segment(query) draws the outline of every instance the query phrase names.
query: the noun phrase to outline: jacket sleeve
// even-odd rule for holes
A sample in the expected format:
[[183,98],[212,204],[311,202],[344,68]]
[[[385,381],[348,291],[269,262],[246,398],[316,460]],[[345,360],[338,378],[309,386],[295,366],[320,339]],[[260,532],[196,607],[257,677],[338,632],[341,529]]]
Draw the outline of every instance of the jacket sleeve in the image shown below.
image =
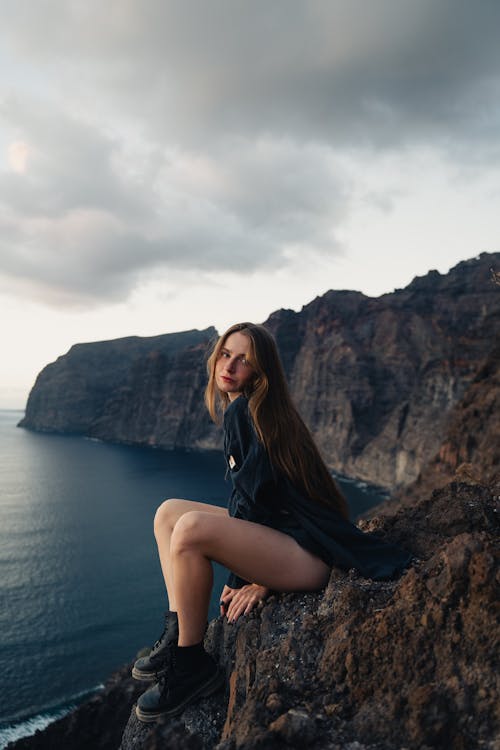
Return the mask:
[[[269,521],[275,504],[276,488],[276,478],[264,445],[259,441],[248,411],[247,400],[241,396],[227,409],[225,423],[225,456],[228,468],[228,473],[233,483],[233,496],[236,500],[236,504],[229,508],[231,514],[244,519],[262,523]],[[237,509],[238,513],[231,512]]]
[[[273,512],[276,486],[275,477],[265,447],[259,442],[248,411],[248,403],[244,397],[240,396],[227,409],[224,420],[225,438],[225,455],[229,475],[232,481],[233,489],[228,509],[231,516],[267,525],[274,525],[270,522]],[[240,588],[248,583],[231,572],[226,585],[232,588]]]

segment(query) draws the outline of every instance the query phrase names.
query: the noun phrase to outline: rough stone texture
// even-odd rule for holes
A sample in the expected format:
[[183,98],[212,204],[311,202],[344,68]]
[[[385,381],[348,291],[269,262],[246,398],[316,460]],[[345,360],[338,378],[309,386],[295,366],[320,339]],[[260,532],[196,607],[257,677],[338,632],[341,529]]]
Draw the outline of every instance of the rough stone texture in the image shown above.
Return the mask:
[[478,372],[463,398],[452,411],[443,441],[436,456],[423,469],[414,485],[405,494],[407,502],[412,502],[421,492],[444,484],[455,476],[473,484],[480,482],[495,483],[500,475],[500,336],[498,336],[494,347]]
[[453,407],[460,401],[492,347],[500,322],[500,289],[491,282],[490,266],[500,266],[500,256],[498,252],[460,263],[445,276],[433,271],[413,281],[407,288],[373,299],[356,292],[329,292],[303,308],[301,312],[280,311],[267,321],[278,340],[295,398],[307,423],[311,426],[329,464],[340,472],[392,489],[413,482],[423,467],[439,449]]
[[[219,619],[210,623],[205,646],[227,670],[227,689],[188,709],[175,722],[142,725],[132,710],[123,734],[121,750],[146,750],[174,748],[237,750],[308,747],[313,750],[423,750],[438,748],[453,750],[496,750],[500,747],[498,685],[498,522],[500,487],[452,483],[407,509],[361,522],[363,527],[409,548],[417,559],[407,572],[396,582],[377,582],[334,570],[326,589],[319,593],[275,595],[256,611],[232,626]],[[102,709],[94,715],[99,727],[86,727],[94,719],[83,706],[68,719],[63,744],[15,743],[12,748],[82,747],[82,736],[111,736],[110,723],[124,726],[123,711],[117,716],[115,698],[106,716],[104,696],[98,698]],[[124,679],[123,707],[129,711],[137,694],[130,691],[130,679]],[[86,742],[88,747],[116,749],[116,744]]]
[[41,431],[83,434],[109,441],[171,448],[182,447],[213,447],[219,438],[203,405],[203,395],[206,378],[205,361],[210,342],[217,336],[214,328],[203,331],[190,331],[146,338],[132,337],[117,340],[74,345],[68,353],[42,370],[29,396],[25,416],[19,426]]
[[[484,364],[479,370],[464,397],[452,412],[446,435],[434,463],[437,469],[448,479],[463,464],[471,464],[471,478],[474,482],[474,476],[483,481],[494,481],[500,469],[500,335],[498,335],[494,346]],[[438,478],[437,473],[430,472],[430,480],[434,479],[434,487]],[[500,318],[496,329],[500,331]]]
[[[440,448],[453,410],[461,400],[493,347],[493,334],[500,322],[500,291],[491,281],[490,266],[500,267],[500,253],[483,255],[459,264],[444,276],[433,270],[401,290],[374,299],[353,291],[331,291],[307,305],[298,313],[285,309],[272,314],[265,324],[275,333],[296,402],[330,465],[339,472],[391,489],[412,483]],[[78,432],[107,440],[165,447],[220,447],[220,434],[211,426],[203,407],[202,394],[205,381],[204,356],[208,340],[216,332],[212,330],[144,339],[129,339],[76,346],[42,371],[30,396],[22,425],[34,429]]]
[[490,484],[494,486],[500,479],[500,336],[496,336],[493,348],[479,370],[463,397],[451,411],[443,440],[436,454],[423,468],[415,482],[399,491],[388,501],[370,511],[370,515],[392,513],[397,506],[410,508],[423,495],[446,484],[453,478],[471,484]]

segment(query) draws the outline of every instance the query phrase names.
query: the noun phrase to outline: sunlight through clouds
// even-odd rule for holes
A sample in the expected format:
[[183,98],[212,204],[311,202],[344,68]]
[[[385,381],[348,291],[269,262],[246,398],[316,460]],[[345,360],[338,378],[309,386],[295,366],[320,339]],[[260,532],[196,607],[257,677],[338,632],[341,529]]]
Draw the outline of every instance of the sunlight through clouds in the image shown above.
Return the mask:
[[30,158],[30,148],[24,141],[15,141],[9,144],[7,151],[8,164],[13,171],[19,174],[23,174],[27,171],[29,156]]

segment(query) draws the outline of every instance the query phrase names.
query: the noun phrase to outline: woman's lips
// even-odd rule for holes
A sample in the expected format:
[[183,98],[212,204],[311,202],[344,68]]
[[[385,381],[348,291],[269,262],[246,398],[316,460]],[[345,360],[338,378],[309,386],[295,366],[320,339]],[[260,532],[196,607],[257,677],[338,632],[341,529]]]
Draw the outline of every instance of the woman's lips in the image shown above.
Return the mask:
[[232,383],[234,382],[232,378],[225,376],[222,375],[221,378],[224,381],[228,383]]

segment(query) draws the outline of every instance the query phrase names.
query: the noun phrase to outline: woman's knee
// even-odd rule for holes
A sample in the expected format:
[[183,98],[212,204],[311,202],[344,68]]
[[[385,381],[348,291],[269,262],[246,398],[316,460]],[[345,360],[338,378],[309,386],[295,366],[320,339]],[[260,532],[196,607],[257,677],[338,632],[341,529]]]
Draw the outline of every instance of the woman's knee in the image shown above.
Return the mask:
[[175,498],[171,498],[164,501],[158,508],[155,514],[154,521],[154,532],[156,539],[160,535],[167,533],[171,533],[178,517],[179,509],[179,504],[183,501]]
[[199,511],[188,511],[179,518],[173,530],[171,540],[171,551],[173,554],[181,552],[199,545],[206,533],[208,519],[207,514]]

